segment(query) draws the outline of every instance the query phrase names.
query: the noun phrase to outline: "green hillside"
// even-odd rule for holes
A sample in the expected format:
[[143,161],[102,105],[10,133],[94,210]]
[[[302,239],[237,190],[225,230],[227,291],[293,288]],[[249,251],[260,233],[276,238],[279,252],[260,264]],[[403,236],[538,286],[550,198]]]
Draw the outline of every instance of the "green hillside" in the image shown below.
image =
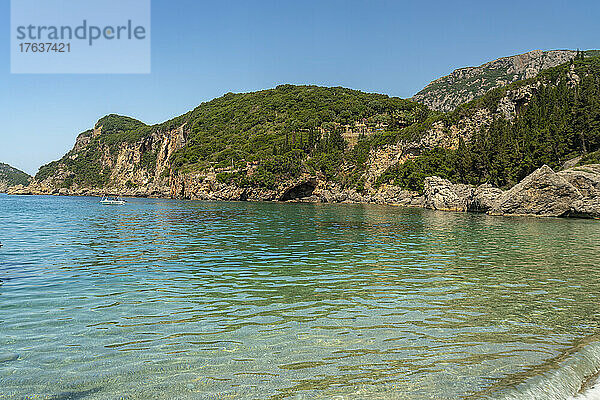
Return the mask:
[[[407,100],[342,88],[285,85],[257,92],[226,95],[202,104],[190,112],[163,123],[151,126],[129,117],[109,115],[99,120],[93,129],[80,134],[77,145],[61,159],[41,167],[35,178],[40,182],[50,177],[56,180],[49,185],[69,188],[74,184],[83,187],[136,187],[158,181],[163,187],[172,185],[173,179],[193,174],[198,181],[211,174],[220,182],[242,187],[273,189],[282,182],[306,173],[362,192],[375,177],[367,174],[369,156],[382,146],[400,142],[412,159],[394,164],[375,179],[375,185],[392,184],[406,189],[422,191],[425,176],[437,175],[454,181],[474,184],[489,183],[499,187],[511,187],[544,163],[557,170],[568,160],[580,158],[579,163],[597,163],[600,143],[600,57],[584,57],[580,55],[577,59],[543,71],[535,77],[497,88],[449,113],[432,112],[426,106]],[[457,149],[435,148],[421,141],[425,134],[445,135],[451,126],[463,124],[486,108],[495,119],[479,132],[469,132],[470,141],[461,140]],[[169,155],[166,168],[157,173],[158,148],[154,140],[179,129],[183,132],[185,145]],[[522,88],[529,90],[532,96],[519,106],[514,120],[506,120],[498,110],[499,103],[510,92]],[[118,154],[129,143],[140,156],[116,182],[112,173]],[[430,129],[442,123],[446,133]],[[352,137],[353,130],[360,126],[361,134]]]
[[[475,133],[468,143],[461,142],[457,150],[437,148],[426,151],[417,158],[389,169],[378,179],[379,183],[390,183],[414,190],[421,190],[425,176],[436,175],[458,182],[475,184],[490,183],[499,187],[511,187],[544,163],[557,170],[568,160],[582,155],[581,163],[594,163],[599,161],[598,151],[600,147],[600,57],[586,58],[581,57],[577,60],[541,72],[536,78],[513,83],[507,87],[495,89],[481,98],[460,107],[454,112],[437,117],[441,120],[456,121],[480,108],[496,109],[499,101],[507,91],[521,86],[542,83],[526,106],[520,111],[512,122],[497,117],[489,128]],[[572,66],[580,82],[576,85],[570,78]]]
[[[280,175],[296,175],[303,171],[314,172],[318,170],[331,177],[335,176],[344,157],[345,142],[342,137],[343,126],[360,121],[373,129],[377,126],[386,131],[393,131],[426,119],[431,113],[425,106],[406,100],[337,87],[280,85],[276,88],[257,92],[237,94],[230,93],[201,105],[187,113],[164,123],[150,126],[129,117],[110,115],[99,120],[96,126],[102,126],[102,134],[96,137],[82,150],[68,153],[63,159],[41,167],[35,179],[42,180],[55,174],[61,165],[75,174],[74,182],[102,186],[111,172],[100,164],[100,148],[105,145],[115,150],[120,143],[143,140],[154,132],[171,130],[183,125],[187,135],[186,145],[172,156],[170,161],[173,173],[200,171],[234,165],[239,167],[239,173],[219,176],[220,180],[245,185],[270,187]],[[152,168],[156,155],[149,151],[144,156],[142,167]],[[258,170],[249,178],[243,170],[247,163],[259,163]]]
[[31,176],[26,173],[15,168],[9,165],[4,163],[0,163],[0,186],[12,186],[21,184],[26,186],[29,182]]
[[[431,82],[413,97],[414,101],[420,102],[437,111],[450,112],[461,105],[484,95],[492,89],[505,86],[513,82],[534,77],[540,72],[567,62],[578,55],[578,51],[572,50],[553,50],[547,51],[535,50],[528,53],[501,58],[476,67],[469,67],[457,69],[448,75],[437,79]],[[584,53],[587,57],[598,56],[600,52],[596,50],[589,50]]]

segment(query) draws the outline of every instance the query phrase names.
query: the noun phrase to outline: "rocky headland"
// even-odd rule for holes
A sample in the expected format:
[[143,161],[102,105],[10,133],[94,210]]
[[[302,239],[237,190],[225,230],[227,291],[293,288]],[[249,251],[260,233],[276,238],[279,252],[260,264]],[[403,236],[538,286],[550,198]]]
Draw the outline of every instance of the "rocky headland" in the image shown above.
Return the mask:
[[30,175],[9,165],[4,163],[0,163],[0,193],[6,193],[11,186],[20,185],[28,185],[32,178]]

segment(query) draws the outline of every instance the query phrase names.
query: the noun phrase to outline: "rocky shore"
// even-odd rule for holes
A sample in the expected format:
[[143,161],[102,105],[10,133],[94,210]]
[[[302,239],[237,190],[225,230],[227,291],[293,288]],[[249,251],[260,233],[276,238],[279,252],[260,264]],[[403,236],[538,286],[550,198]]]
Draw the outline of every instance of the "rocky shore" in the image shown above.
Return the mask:
[[274,189],[241,188],[211,180],[196,181],[188,177],[186,181],[172,181],[169,186],[136,188],[122,190],[79,188],[75,190],[50,188],[35,182],[26,187],[19,185],[8,188],[8,195],[83,195],[100,196],[105,194],[138,197],[178,198],[183,199],[219,201],[287,201],[333,203],[365,203],[386,204],[425,208],[445,211],[486,213],[492,215],[530,215],[548,217],[600,218],[600,164],[572,167],[557,173],[545,165],[535,171],[509,190],[504,191],[487,184],[476,186],[454,183],[436,176],[426,178],[423,195],[393,186],[386,185],[367,193],[344,189],[337,184],[314,177],[303,176],[292,182],[287,182]]
[[483,185],[476,187],[465,185],[455,184],[437,177],[427,178],[425,184],[425,207],[438,210],[484,212],[493,215],[532,215],[548,217],[565,217],[600,218],[600,165],[588,165],[568,169],[557,173],[547,166],[543,166],[535,171],[509,190],[503,191],[490,185]]

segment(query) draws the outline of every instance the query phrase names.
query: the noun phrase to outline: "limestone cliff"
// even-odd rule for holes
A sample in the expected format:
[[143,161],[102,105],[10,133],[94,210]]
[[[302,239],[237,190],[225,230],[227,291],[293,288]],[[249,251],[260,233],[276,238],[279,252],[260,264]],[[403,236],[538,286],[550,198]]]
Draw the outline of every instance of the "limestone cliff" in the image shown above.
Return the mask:
[[455,150],[458,146],[460,141],[468,142],[473,134],[487,128],[496,119],[504,119],[510,122],[515,118],[520,109],[525,108],[538,89],[543,86],[542,82],[537,81],[505,89],[495,101],[480,105],[476,104],[464,110],[458,110],[453,113],[432,118],[428,123],[422,125],[419,134],[396,143],[373,148],[369,156],[367,170],[365,175],[367,188],[371,188],[383,173],[394,166],[416,158],[425,150],[432,149],[438,147]]
[[[170,130],[157,129],[150,134],[135,141],[121,141],[116,143],[99,140],[102,136],[104,125],[100,121],[93,129],[79,134],[73,149],[60,160],[43,167],[31,185],[30,190],[35,193],[89,194],[120,193],[136,196],[154,196],[169,197],[171,192],[171,184],[168,176],[169,168],[169,159],[173,153],[184,146],[186,141],[184,125]],[[92,178],[86,174],[96,174]]]
[[446,76],[434,80],[412,98],[415,101],[426,105],[432,109],[445,112],[451,111],[459,106],[482,96],[494,88],[505,86],[516,81],[535,77],[541,71],[562,64],[572,59],[578,52],[571,50],[555,50],[547,51],[535,50],[528,53],[502,58],[489,62],[477,67],[467,67],[458,69]]
[[99,120],[93,128],[80,134],[72,150],[60,159],[41,167],[29,189],[33,193],[86,194],[117,193],[125,195],[199,199],[246,200],[287,200],[309,196],[334,178],[348,145],[347,137],[357,138],[385,131],[389,127],[399,129],[422,121],[431,113],[426,107],[407,100],[341,88],[281,85],[276,88],[252,93],[228,94],[201,105],[189,112],[164,123],[151,126],[129,117],[109,115]]

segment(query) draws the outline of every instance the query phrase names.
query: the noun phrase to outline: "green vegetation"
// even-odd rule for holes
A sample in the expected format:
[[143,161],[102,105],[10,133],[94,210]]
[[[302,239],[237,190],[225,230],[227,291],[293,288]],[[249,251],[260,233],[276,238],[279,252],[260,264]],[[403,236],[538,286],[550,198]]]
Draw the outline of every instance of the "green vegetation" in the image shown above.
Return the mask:
[[[520,73],[512,71],[515,61],[510,60],[511,56],[506,58],[498,60],[476,67],[463,68],[455,71],[450,75],[434,80],[414,96],[414,100],[428,104],[435,104],[437,110],[449,112],[471,99],[476,99],[497,87],[501,87],[510,82],[526,79],[528,73],[523,68]],[[574,58],[593,57],[600,55],[600,50],[578,51]],[[547,62],[553,62],[548,59],[548,52],[543,52],[541,56]],[[537,68],[534,63],[530,66]]]
[[35,179],[42,181],[54,175],[57,171],[59,167],[60,163],[61,160],[53,161],[47,164],[41,166],[35,176]]
[[68,169],[74,173],[74,177],[73,182],[80,184],[86,184],[95,187],[102,187],[108,180],[111,171],[107,168],[102,168],[101,160],[102,156],[97,142],[93,142],[74,158],[63,159],[63,163]]
[[[477,184],[488,182],[499,187],[510,187],[544,164],[558,170],[564,162],[579,155],[584,155],[579,164],[599,162],[598,151],[600,147],[600,58],[579,58],[572,62],[543,72],[536,78],[543,83],[513,121],[497,118],[490,127],[474,134],[469,143],[461,142],[457,150],[437,149],[426,151],[415,159],[389,169],[379,178],[378,183],[392,183],[412,190],[422,190],[424,177],[436,175],[458,182]],[[523,83],[519,82],[506,88],[495,90],[482,98],[470,103],[443,117],[452,120],[469,109],[497,104],[500,94]],[[575,86],[569,81],[568,71],[572,64],[581,81]]]
[[459,164],[459,159],[455,151],[438,148],[424,151],[419,157],[391,167],[378,177],[376,184],[389,183],[413,191],[423,192],[424,181],[426,177],[436,175],[455,182],[461,180],[462,177],[458,170]]
[[600,150],[587,154],[581,158],[581,160],[576,164],[579,166],[590,164],[600,164]]
[[150,133],[151,133],[151,127],[135,119],[128,117],[111,114],[102,118],[96,123],[96,127],[102,127],[102,141],[109,144],[117,144],[123,142],[135,142]]
[[[174,173],[194,171],[199,172],[214,168],[228,170],[218,174],[218,181],[226,183],[233,183],[241,187],[250,186],[273,188],[281,177],[296,177],[303,171],[319,172],[330,179],[337,179],[341,165],[347,156],[347,145],[341,134],[343,125],[351,125],[360,121],[371,127],[379,126],[394,132],[405,126],[423,121],[432,114],[425,106],[406,100],[337,87],[280,85],[276,88],[257,92],[237,94],[230,93],[206,103],[183,115],[161,124],[150,126],[132,118],[111,114],[99,120],[95,128],[101,128],[101,134],[93,138],[88,146],[76,153],[71,152],[59,161],[41,167],[35,178],[42,180],[56,173],[60,165],[75,174],[74,183],[98,186],[106,183],[108,177],[101,172],[99,150],[107,146],[112,157],[120,144],[143,142],[146,149],[142,154],[141,162],[136,166],[153,173],[157,155],[151,148],[151,133],[169,131],[183,126],[187,135],[186,146],[174,153],[169,161]],[[248,164],[257,166],[250,170]]]
[[8,186],[20,185],[28,185],[31,178],[31,176],[26,173],[15,168],[9,165],[4,163],[0,163],[0,183],[4,183]]
[[140,163],[135,167],[146,169],[147,171],[154,172],[154,171],[156,167],[157,156],[158,156],[157,152],[150,150],[143,152],[141,158]]
[[[287,159],[293,158],[295,163],[314,152],[319,158],[317,168],[326,170],[335,164],[339,154],[324,155],[330,150],[335,153],[339,151],[339,142],[331,146],[328,135],[334,135],[335,127],[364,119],[370,122],[384,121],[391,127],[406,123],[411,124],[428,114],[427,108],[409,101],[377,94],[370,94],[343,88],[331,88],[312,86],[281,85],[274,89],[244,94],[229,94],[200,106],[187,115],[187,127],[190,131],[187,145],[172,157],[172,165],[176,170],[197,169],[201,170],[210,167],[226,167],[241,160],[264,163],[275,162],[282,154]],[[329,131],[322,139],[320,129]],[[303,154],[285,155],[298,150]]]
[[[473,132],[468,142],[461,141],[456,149],[421,149],[417,157],[387,169],[374,184],[394,184],[410,190],[422,191],[425,177],[435,175],[454,181],[473,184],[490,183],[499,187],[510,187],[544,163],[557,170],[568,160],[581,156],[579,164],[600,163],[600,58],[579,53],[573,61],[541,72],[536,78],[518,81],[501,88],[497,88],[449,113],[434,112],[419,104],[407,100],[336,87],[280,85],[276,88],[252,93],[229,94],[202,104],[191,111],[161,124],[147,125],[135,119],[111,114],[99,120],[94,131],[86,131],[80,142],[89,144],[77,147],[59,160],[41,167],[35,179],[41,180],[61,175],[63,188],[74,184],[100,187],[108,183],[111,171],[107,165],[115,162],[118,148],[128,144],[141,151],[141,158],[134,168],[147,171],[147,178],[153,179],[158,153],[154,135],[183,128],[186,144],[172,155],[160,178],[191,172],[200,177],[210,170],[215,172],[217,181],[242,187],[276,188],[282,180],[298,177],[303,173],[318,174],[347,188],[364,190],[366,170],[370,153],[379,147],[399,142],[415,143],[438,122],[446,129],[485,108],[497,116],[490,125],[478,132]],[[508,93],[526,85],[533,91],[532,97],[516,104],[516,117],[509,122],[497,113],[499,103]],[[349,146],[345,138],[346,129],[359,125],[370,132],[359,136],[355,146]],[[125,186],[133,188],[141,183],[128,181]]]
[[71,172],[71,176],[67,177],[61,186],[69,188],[73,183],[95,187],[101,187],[107,183],[110,175],[110,169],[102,167],[101,161],[102,155],[98,141],[93,141],[81,151],[76,153],[72,152],[67,153],[61,160],[52,162],[41,167],[35,177],[37,180],[42,181],[48,178],[56,175],[61,167],[65,170]]

